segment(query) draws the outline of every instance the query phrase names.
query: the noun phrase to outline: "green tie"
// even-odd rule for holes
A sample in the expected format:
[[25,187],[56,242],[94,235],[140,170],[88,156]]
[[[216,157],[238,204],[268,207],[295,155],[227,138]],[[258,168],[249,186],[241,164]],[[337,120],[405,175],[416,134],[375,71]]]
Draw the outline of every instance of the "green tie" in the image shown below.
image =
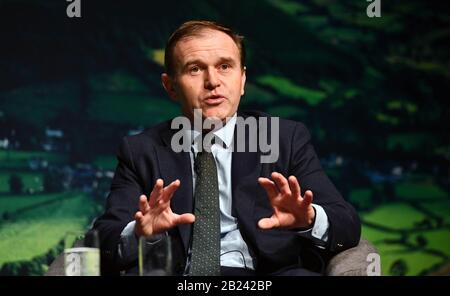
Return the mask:
[[214,156],[209,152],[204,151],[197,154],[194,165],[197,176],[194,198],[195,202],[195,208],[194,213],[196,218],[193,229],[193,234],[191,262],[191,275],[198,276],[209,276],[220,275],[220,219],[219,196],[217,171]]

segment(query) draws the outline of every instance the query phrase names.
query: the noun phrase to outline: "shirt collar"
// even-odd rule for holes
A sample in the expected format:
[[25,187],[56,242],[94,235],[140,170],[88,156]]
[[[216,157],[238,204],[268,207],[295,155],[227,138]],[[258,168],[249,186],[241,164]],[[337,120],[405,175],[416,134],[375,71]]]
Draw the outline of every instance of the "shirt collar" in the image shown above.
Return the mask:
[[226,148],[229,148],[231,145],[233,140],[236,121],[237,116],[236,112],[223,127],[213,132],[213,134],[217,137],[225,144]]
[[[233,140],[235,127],[237,118],[237,114],[235,113],[228,121],[223,127],[213,132],[213,134],[217,137],[225,144],[226,148],[229,148],[231,145]],[[187,139],[189,143],[196,144],[198,144],[198,142],[201,138],[200,135],[200,131],[192,129],[188,130],[184,130],[184,135],[185,139]]]

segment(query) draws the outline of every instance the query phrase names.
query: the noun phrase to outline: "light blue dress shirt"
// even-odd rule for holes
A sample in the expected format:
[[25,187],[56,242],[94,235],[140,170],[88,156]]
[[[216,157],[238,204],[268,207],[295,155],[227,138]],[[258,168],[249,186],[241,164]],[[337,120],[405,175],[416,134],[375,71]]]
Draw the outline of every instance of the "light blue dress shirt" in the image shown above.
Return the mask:
[[[218,177],[220,204],[221,244],[221,265],[231,267],[246,268],[254,270],[254,263],[247,246],[238,228],[236,217],[232,217],[232,198],[231,175],[232,153],[232,145],[236,120],[236,114],[230,119],[225,126],[213,132],[225,145],[213,144],[211,150],[216,162]],[[328,238],[328,234],[329,224],[327,216],[324,210],[320,205],[312,204],[316,212],[315,222],[312,228],[299,232],[302,236],[311,238],[317,245],[320,249],[325,244]],[[190,155],[194,189],[195,189],[196,175],[194,169],[194,160],[196,155],[201,148],[202,140],[201,135],[199,131],[191,130],[185,132],[185,137],[193,144]],[[122,243],[132,239],[136,239],[134,233],[135,221],[130,221],[121,234],[121,238],[122,242],[119,246],[119,255],[132,250],[120,250],[125,246],[136,244],[132,244]]]

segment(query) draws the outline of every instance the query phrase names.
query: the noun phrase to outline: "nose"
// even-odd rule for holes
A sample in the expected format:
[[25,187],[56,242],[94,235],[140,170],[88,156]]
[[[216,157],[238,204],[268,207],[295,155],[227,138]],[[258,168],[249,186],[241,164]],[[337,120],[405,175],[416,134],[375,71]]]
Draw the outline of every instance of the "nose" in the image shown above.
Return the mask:
[[208,69],[208,71],[205,71],[205,89],[212,90],[220,86],[220,80],[217,73],[216,73],[215,69]]

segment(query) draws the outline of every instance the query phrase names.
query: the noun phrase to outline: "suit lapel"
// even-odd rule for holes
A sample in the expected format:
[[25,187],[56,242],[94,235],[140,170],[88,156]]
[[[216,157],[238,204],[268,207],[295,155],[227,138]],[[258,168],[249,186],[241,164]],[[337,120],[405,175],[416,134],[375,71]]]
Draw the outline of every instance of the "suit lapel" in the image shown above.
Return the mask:
[[[174,195],[171,201],[171,208],[174,213],[178,214],[189,213],[193,213],[193,190],[192,177],[191,162],[189,152],[183,152],[177,153],[172,150],[170,144],[173,133],[172,129],[166,129],[161,134],[161,136],[164,146],[159,146],[155,148],[158,161],[161,177],[164,181],[164,186],[166,186],[176,179],[180,179],[180,186]],[[186,224],[178,226],[179,231],[186,251],[188,247],[192,226],[193,225]]]

